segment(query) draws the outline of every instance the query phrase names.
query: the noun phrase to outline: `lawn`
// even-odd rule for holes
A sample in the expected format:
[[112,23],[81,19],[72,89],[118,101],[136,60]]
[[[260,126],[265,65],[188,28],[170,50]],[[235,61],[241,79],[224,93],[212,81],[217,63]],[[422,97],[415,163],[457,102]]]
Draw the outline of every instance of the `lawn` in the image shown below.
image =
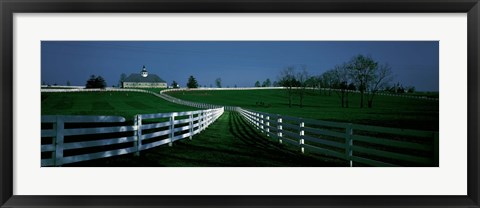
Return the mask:
[[168,94],[178,98],[191,101],[222,105],[237,106],[245,108],[264,112],[308,118],[341,122],[347,122],[371,125],[434,131],[438,131],[439,127],[439,102],[434,100],[419,99],[388,96],[376,96],[373,103],[373,108],[360,108],[360,97],[358,93],[351,93],[349,96],[349,108],[342,108],[340,98],[334,91],[330,94],[318,91],[308,91],[304,99],[304,103],[303,107],[299,107],[299,99],[297,95],[293,95],[293,106],[289,108],[286,90],[275,89],[273,90],[232,90],[210,91],[192,91],[168,92]]
[[160,113],[167,112],[173,112],[195,110],[195,108],[176,104],[169,102],[150,94],[134,92],[86,92],[60,93],[42,92],[41,97],[41,115],[113,115],[122,116],[129,120],[136,114]]
[[[223,116],[202,133],[194,136],[193,141],[186,139],[174,143],[173,147],[165,145],[142,152],[140,158],[129,155],[119,156],[71,164],[66,166],[158,166],[181,167],[220,167],[235,166],[266,167],[281,166],[285,167],[302,166],[347,166],[346,162],[323,155],[317,155],[308,151],[302,155],[298,147],[280,144],[273,138],[263,136],[244,120],[238,113],[226,112]],[[304,107],[298,106],[298,99],[294,99],[294,106],[289,107],[283,90],[250,90],[248,91],[203,91],[170,93],[175,96],[187,100],[216,104],[235,105],[260,111],[326,120],[345,121],[426,130],[430,126],[436,127],[431,123],[435,118],[438,126],[438,101],[382,96],[378,97],[372,109],[358,107],[358,96],[350,96],[350,108],[340,108],[339,100],[335,93],[330,96],[311,91],[305,99]],[[118,115],[123,116],[130,120],[137,114],[157,113],[194,110],[195,108],[174,104],[150,94],[133,92],[82,92],[80,93],[42,93],[42,115]]]

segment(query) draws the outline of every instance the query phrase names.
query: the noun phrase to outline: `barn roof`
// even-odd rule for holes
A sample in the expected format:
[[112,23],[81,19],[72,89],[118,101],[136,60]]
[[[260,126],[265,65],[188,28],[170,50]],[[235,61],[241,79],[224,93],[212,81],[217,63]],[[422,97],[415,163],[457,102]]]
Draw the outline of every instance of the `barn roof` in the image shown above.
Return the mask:
[[131,74],[131,75],[127,77],[124,81],[125,82],[166,82],[158,76],[154,74],[150,74],[146,77],[141,76],[141,74]]

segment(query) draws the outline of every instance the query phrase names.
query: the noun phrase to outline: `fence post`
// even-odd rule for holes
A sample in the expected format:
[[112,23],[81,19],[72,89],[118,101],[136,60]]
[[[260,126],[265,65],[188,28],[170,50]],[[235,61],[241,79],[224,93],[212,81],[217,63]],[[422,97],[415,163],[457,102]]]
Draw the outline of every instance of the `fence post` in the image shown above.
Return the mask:
[[210,118],[209,109],[207,109],[205,113],[205,117],[206,121],[205,119],[204,129],[206,129],[209,125]]
[[204,122],[203,129],[205,130],[207,128],[208,124],[208,107],[204,112]]
[[299,129],[299,133],[300,137],[299,144],[301,148],[301,152],[304,153],[304,122],[300,122]]
[[205,110],[204,115],[203,130],[205,130],[208,124],[208,114],[207,110]]
[[189,124],[189,130],[190,134],[189,139],[192,140],[193,128],[193,114],[190,114],[189,117],[189,121],[190,119]]
[[55,132],[55,136],[52,137],[52,145],[54,149],[53,149],[51,158],[52,158],[53,163],[54,167],[57,159],[56,155],[57,151],[57,134],[56,136],[57,128],[57,118],[55,118],[55,122],[52,123],[53,127],[52,125],[52,131]]
[[212,124],[213,116],[213,109],[210,109],[208,113],[209,113],[209,119],[208,126],[206,127],[210,126],[211,122]]
[[136,151],[135,156],[140,156],[140,148],[142,145],[142,115],[137,115],[137,145],[136,143],[137,147],[137,153]]
[[270,122],[269,121],[270,117],[268,116],[266,116],[266,123],[267,129],[266,127],[267,137],[271,136],[269,134],[269,130]]
[[283,134],[282,136],[283,132],[282,134],[283,129],[282,124],[282,119],[280,116],[277,121],[278,122],[277,126],[278,132],[279,142],[281,145],[283,141],[282,140]]
[[56,122],[55,127],[56,135],[54,141],[55,141],[54,146],[55,144],[55,152],[54,156],[55,156],[54,162],[54,166],[59,166],[63,165],[63,153],[64,133],[64,117],[62,116],[56,116]]
[[[134,118],[134,123],[133,125],[134,129],[133,136],[134,138],[133,147],[138,147],[138,115],[135,115]],[[138,149],[137,148],[134,154],[134,156],[138,156],[137,153]]]
[[175,117],[176,116],[172,115],[170,117],[170,139],[169,146],[171,147],[173,145],[174,131],[174,123]]
[[353,124],[349,123],[346,128],[345,145],[345,152],[346,158],[349,162],[350,167],[353,167],[353,159],[352,161],[353,152],[352,148],[353,144],[353,138],[352,140],[353,130],[352,125]]
[[211,107],[208,112],[208,120],[207,129],[209,125],[210,126],[211,123],[213,118],[213,115],[212,110],[213,112],[212,108],[214,107]]
[[203,131],[205,127],[205,115],[206,117],[205,112],[206,111],[202,110],[201,115],[202,116],[201,119],[201,131]]
[[259,128],[259,113],[255,113],[255,122],[256,120],[255,124],[258,131]]
[[439,167],[439,134],[438,132],[434,132],[433,145],[434,143],[433,156],[433,165],[437,167]]
[[202,130],[202,125],[203,113],[200,111],[198,115],[198,128],[200,134]]
[[262,133],[264,133],[263,128],[264,130],[264,125],[263,127],[264,122],[263,118],[263,114],[260,114],[260,126],[261,124],[260,128]]
[[208,128],[209,125],[210,127],[210,123],[212,119],[212,110],[211,109],[213,108],[210,107],[207,112],[207,126],[204,128]]
[[211,112],[210,110],[210,116],[211,114],[210,120],[210,124],[212,124],[215,119],[215,109],[214,111],[215,107],[214,105],[214,110],[213,108]]

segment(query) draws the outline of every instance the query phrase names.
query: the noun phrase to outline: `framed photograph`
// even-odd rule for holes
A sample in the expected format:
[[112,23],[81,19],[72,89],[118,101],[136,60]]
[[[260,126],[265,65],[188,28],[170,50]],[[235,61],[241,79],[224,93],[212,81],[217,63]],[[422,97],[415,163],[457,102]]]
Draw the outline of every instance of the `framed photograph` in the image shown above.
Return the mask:
[[321,207],[390,206],[411,207],[426,206],[479,207],[478,138],[479,0],[459,1],[321,1],[161,1],[42,1],[1,1],[2,31],[1,35],[2,103],[0,202],[2,207],[49,207],[53,206],[186,207]]

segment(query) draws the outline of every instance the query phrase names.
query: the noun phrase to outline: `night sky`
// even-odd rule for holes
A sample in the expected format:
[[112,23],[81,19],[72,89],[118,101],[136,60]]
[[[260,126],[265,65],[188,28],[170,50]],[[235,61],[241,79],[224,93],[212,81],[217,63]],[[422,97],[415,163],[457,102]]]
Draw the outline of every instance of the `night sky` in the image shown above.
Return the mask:
[[66,85],[67,81],[76,86],[84,85],[91,75],[99,75],[105,78],[108,86],[117,85],[121,74],[139,73],[144,64],[150,73],[156,74],[166,81],[170,85],[174,79],[182,86],[186,86],[188,76],[193,75],[201,86],[215,86],[215,78],[221,78],[223,87],[251,87],[257,80],[262,82],[267,78],[271,78],[272,82],[276,80],[280,71],[287,66],[295,66],[306,65],[310,75],[319,75],[337,65],[347,61],[356,55],[361,54],[368,55],[381,63],[387,63],[391,66],[394,77],[394,82],[399,82],[405,86],[415,86],[417,91],[439,91],[439,45],[437,41],[41,41],[41,81],[50,84]]

